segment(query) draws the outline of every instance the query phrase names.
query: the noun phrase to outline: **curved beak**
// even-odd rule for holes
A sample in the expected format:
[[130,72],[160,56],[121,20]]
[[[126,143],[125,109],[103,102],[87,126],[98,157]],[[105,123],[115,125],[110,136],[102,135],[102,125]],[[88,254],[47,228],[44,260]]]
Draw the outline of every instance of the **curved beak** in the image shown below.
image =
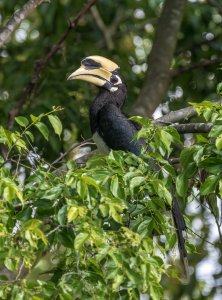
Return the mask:
[[86,81],[96,85],[97,86],[103,86],[106,82],[110,82],[110,79],[112,75],[112,73],[102,68],[94,69],[88,69],[83,66],[81,66],[81,67],[72,73],[67,79],[70,80],[74,80],[74,79]]
[[72,80],[76,79],[86,81],[92,83],[97,86],[102,86],[106,85],[111,86],[111,82],[110,81],[112,74],[112,72],[118,69],[119,68],[117,64],[106,58],[99,56],[89,56],[81,61],[81,67],[72,73],[68,78],[68,80]]

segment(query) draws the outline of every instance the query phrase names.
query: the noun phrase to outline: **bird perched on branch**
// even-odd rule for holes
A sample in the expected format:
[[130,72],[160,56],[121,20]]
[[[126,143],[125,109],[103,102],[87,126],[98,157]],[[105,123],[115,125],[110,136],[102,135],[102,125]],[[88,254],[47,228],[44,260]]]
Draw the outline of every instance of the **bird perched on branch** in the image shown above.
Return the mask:
[[[121,109],[127,97],[127,89],[126,85],[118,72],[119,68],[117,64],[106,58],[99,56],[89,56],[82,60],[80,68],[71,74],[68,78],[68,80],[76,79],[89,82],[99,87],[99,93],[91,105],[89,110],[90,124],[93,138],[100,152],[107,154],[109,153],[110,149],[128,151],[133,153],[139,155],[143,146],[145,145],[145,141],[141,139],[136,141],[132,139],[141,127],[142,126],[134,121],[128,120],[127,116],[121,111]],[[180,254],[186,276],[188,277],[188,266],[187,255],[183,233],[186,227],[183,217],[180,211],[178,203],[173,194],[172,214],[177,235]]]

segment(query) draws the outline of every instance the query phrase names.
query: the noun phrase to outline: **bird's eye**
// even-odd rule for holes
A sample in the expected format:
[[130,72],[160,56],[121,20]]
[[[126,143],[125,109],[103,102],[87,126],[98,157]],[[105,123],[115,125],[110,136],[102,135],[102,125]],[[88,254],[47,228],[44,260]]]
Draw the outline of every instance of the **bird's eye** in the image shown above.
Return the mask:
[[115,85],[118,84],[122,83],[122,81],[119,76],[115,75],[112,75],[111,79],[110,77],[110,82]]
[[114,84],[118,82],[118,78],[117,77],[112,75],[111,80],[110,78],[110,82]]

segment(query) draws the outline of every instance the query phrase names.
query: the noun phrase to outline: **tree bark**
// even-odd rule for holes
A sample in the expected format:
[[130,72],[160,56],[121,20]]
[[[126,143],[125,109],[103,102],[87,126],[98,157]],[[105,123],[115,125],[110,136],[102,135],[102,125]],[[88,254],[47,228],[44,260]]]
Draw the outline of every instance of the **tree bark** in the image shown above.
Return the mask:
[[156,34],[151,52],[148,58],[148,69],[146,74],[141,92],[133,108],[133,114],[144,116],[151,116],[155,109],[161,102],[168,88],[171,78],[170,67],[176,47],[177,37],[182,20],[185,7],[187,0],[166,0],[164,4],[157,28]]
[[29,0],[23,7],[15,12],[4,27],[0,30],[0,48],[4,46],[4,45],[9,39],[11,35],[14,31],[25,18],[38,6],[44,2],[50,2],[47,0]]
[[54,56],[63,45],[70,32],[76,28],[80,20],[89,10],[96,2],[98,0],[87,0],[84,5],[76,17],[71,21],[70,21],[69,25],[60,38],[51,48],[48,53],[36,62],[34,68],[32,75],[27,85],[23,90],[19,96],[16,103],[15,107],[9,112],[7,121],[6,128],[9,129],[13,126],[14,122],[14,119],[18,114],[24,105],[31,96],[33,93],[38,84],[40,79],[40,75],[42,71],[45,67],[50,59]]

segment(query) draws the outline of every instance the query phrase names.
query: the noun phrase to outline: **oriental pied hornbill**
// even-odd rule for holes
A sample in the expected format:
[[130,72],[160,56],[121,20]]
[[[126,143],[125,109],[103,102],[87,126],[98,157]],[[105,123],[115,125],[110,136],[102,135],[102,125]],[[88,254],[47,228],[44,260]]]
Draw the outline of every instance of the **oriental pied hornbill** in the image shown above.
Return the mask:
[[[81,61],[81,67],[71,74],[68,78],[69,80],[76,79],[89,82],[99,87],[99,93],[91,105],[89,110],[90,124],[93,138],[100,152],[105,153],[109,153],[109,149],[128,151],[138,155],[140,154],[142,147],[145,143],[143,139],[135,141],[132,139],[136,133],[142,126],[134,121],[128,120],[127,116],[120,111],[126,99],[127,93],[127,87],[118,72],[119,68],[117,64],[106,58],[99,56],[89,56]],[[181,259],[183,264],[186,277],[188,278],[188,270],[187,253],[183,236],[183,232],[186,228],[186,226],[177,201],[173,196],[172,214],[178,238],[178,243]]]

